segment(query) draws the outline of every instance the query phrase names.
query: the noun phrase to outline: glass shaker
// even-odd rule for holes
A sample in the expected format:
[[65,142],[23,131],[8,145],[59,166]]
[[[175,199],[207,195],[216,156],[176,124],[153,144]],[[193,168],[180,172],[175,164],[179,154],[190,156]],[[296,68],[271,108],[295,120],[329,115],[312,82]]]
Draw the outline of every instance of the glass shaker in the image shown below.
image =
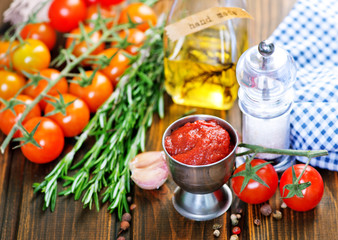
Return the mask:
[[[229,19],[185,36],[173,41],[165,34],[164,40],[165,58],[165,84],[166,90],[176,104],[224,110],[231,108],[237,97],[238,90],[238,86],[236,78],[236,64],[240,55],[248,48],[247,23],[247,18],[235,18]],[[237,7],[241,9],[246,8],[245,0],[179,0],[175,0],[168,15],[167,26],[177,22],[188,17],[195,17],[195,15],[205,10],[220,7]],[[197,17],[189,25],[190,28],[203,28],[203,24],[210,23],[211,19],[209,15]]]
[[[288,52],[268,41],[263,41],[257,46],[255,46],[246,51],[239,59],[236,71],[238,81],[240,86],[238,95],[239,99],[239,106],[242,112],[242,141],[245,143],[259,145],[270,148],[275,148],[288,149],[290,145],[290,113],[292,108],[293,98],[293,86],[296,76],[296,67],[293,58]],[[282,156],[274,154],[259,154],[257,157],[272,161],[277,172],[283,171],[293,164],[293,158],[288,156]]]

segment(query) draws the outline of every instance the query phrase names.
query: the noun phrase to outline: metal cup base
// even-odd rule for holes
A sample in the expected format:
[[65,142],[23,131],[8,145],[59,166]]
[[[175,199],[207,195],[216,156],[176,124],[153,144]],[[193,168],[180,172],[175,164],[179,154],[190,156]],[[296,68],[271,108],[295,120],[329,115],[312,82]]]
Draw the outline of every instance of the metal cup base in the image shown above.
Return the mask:
[[221,188],[216,191],[211,193],[201,194],[195,194],[185,191],[179,187],[177,187],[174,193],[172,200],[174,207],[181,215],[189,219],[197,221],[204,221],[213,219],[219,217],[227,211],[231,205],[232,201],[232,194],[230,189],[225,183]]

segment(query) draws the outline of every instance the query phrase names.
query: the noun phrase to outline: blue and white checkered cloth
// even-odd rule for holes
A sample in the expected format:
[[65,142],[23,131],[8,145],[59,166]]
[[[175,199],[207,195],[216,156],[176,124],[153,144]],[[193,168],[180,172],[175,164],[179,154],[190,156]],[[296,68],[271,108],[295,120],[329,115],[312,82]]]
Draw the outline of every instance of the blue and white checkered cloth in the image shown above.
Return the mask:
[[[326,149],[330,155],[312,159],[310,163],[313,166],[338,171],[338,0],[299,0],[288,15],[268,39],[290,52],[296,62],[298,70],[296,82],[294,86],[295,92],[295,102],[291,116],[291,148],[296,149],[311,150]],[[298,157],[297,161],[306,162],[307,158]]]

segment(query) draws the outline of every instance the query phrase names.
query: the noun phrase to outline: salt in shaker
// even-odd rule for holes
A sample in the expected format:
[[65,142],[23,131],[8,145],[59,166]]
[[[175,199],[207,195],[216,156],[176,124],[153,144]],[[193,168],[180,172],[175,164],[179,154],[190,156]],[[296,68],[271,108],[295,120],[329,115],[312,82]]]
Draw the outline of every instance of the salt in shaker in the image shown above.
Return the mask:
[[[292,87],[296,77],[296,67],[292,57],[288,52],[268,41],[263,41],[260,44],[249,49],[241,56],[238,62],[236,72],[237,80],[240,86],[238,94],[239,100],[239,106],[242,112],[242,135],[244,143],[259,145],[270,148],[277,148],[288,149],[290,144],[290,113],[292,108],[293,98],[293,92]],[[292,157],[273,154],[258,154],[257,157],[272,161],[277,172],[283,171],[293,164],[294,160]]]

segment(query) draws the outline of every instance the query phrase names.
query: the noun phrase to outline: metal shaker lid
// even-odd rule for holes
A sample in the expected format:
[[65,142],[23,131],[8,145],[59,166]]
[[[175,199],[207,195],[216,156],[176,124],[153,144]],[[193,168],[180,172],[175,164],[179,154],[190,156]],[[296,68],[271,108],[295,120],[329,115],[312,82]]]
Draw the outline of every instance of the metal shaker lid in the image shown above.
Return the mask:
[[291,88],[295,80],[296,74],[296,67],[292,56],[285,50],[268,41],[263,41],[258,45],[253,47],[244,52],[238,61],[236,71],[237,81],[239,82],[240,86],[251,99],[259,101],[264,101],[275,100],[282,95],[289,89]]

